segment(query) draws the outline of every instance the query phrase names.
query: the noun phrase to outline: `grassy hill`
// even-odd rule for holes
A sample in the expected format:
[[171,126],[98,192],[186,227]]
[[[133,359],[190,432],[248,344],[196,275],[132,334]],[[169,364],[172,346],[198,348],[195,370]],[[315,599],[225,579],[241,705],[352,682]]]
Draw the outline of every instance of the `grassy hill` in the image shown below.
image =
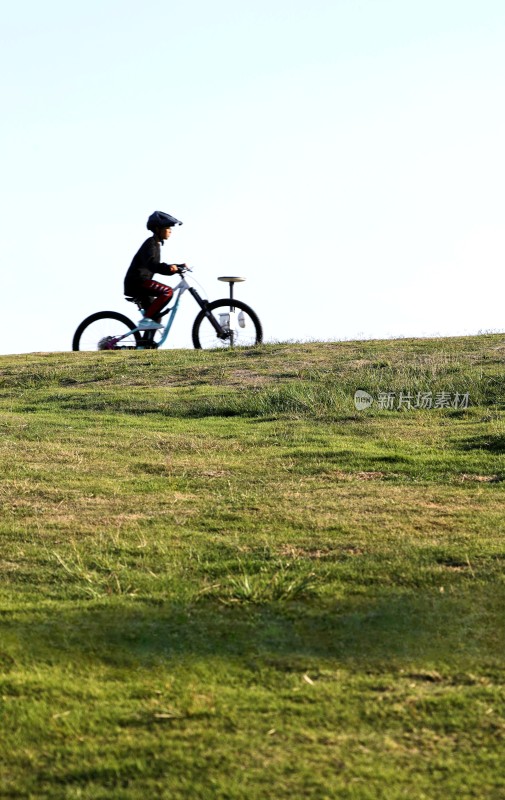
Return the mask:
[[[266,345],[246,352],[62,353],[0,357],[0,467],[0,794],[2,798],[254,800],[273,798],[431,799],[505,797],[505,425],[505,335],[448,339]],[[369,410],[357,411],[353,400],[356,389],[365,390],[376,400]],[[412,408],[428,395],[446,407]],[[380,408],[379,396],[390,398],[394,408]]]

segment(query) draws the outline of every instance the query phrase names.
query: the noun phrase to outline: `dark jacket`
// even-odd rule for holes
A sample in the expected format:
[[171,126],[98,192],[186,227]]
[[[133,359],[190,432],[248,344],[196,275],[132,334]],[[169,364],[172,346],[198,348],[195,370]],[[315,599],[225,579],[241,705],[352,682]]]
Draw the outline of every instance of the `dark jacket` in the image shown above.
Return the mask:
[[154,235],[144,242],[134,257],[125,277],[124,286],[125,295],[137,296],[146,292],[143,288],[143,284],[145,280],[152,280],[154,274],[157,273],[164,275],[168,275],[172,274],[170,265],[161,262],[160,254],[161,250],[159,241]]

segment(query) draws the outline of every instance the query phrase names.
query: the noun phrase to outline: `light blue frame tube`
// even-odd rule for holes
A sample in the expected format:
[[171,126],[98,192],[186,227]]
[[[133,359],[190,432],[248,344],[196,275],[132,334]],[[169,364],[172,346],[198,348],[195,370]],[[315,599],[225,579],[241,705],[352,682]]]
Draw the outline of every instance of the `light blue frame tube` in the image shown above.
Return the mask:
[[162,346],[165,342],[169,334],[172,325],[176,315],[177,310],[179,305],[181,294],[180,289],[179,291],[175,303],[168,315],[167,321],[161,338],[157,345],[158,348]]
[[[160,348],[166,341],[178,309],[181,296],[184,291],[189,288],[187,283],[183,278],[174,290],[177,294],[175,302],[171,310],[169,311],[167,319],[161,339],[156,344],[156,348]],[[137,328],[120,338],[124,338],[128,335],[137,331],[143,332],[141,328]],[[136,349],[145,349],[141,346]]]

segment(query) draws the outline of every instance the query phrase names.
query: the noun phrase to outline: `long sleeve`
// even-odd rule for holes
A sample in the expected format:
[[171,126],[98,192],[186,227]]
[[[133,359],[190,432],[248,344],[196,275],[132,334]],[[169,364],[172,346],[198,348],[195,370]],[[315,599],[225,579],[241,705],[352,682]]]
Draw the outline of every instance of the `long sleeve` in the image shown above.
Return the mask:
[[125,277],[125,293],[134,295],[141,288],[142,284],[145,280],[151,280],[154,274],[171,275],[170,265],[160,261],[160,245],[154,236],[146,240],[142,245],[134,257]]

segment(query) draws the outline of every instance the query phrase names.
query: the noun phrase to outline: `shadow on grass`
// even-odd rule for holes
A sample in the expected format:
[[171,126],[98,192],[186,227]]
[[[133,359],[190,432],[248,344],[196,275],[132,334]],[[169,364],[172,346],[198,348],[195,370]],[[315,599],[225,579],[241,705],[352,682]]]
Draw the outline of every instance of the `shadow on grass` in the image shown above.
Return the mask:
[[476,437],[461,444],[463,450],[480,450],[495,454],[501,454],[505,453],[505,434],[490,434]]
[[242,660],[246,663],[264,663],[286,670],[307,666],[321,659],[328,659],[363,669],[388,666],[392,668],[413,662],[454,664],[496,662],[496,654],[505,652],[505,632],[500,624],[505,608],[505,587],[482,587],[449,596],[437,592],[397,595],[372,602],[363,598],[324,606],[298,602],[224,605],[207,599],[189,605],[163,604],[124,599],[67,610],[32,611],[4,622],[1,641],[15,643],[16,653],[2,645],[6,670],[19,663],[74,663],[84,666],[102,663],[115,667],[149,667],[183,660],[218,659]]

